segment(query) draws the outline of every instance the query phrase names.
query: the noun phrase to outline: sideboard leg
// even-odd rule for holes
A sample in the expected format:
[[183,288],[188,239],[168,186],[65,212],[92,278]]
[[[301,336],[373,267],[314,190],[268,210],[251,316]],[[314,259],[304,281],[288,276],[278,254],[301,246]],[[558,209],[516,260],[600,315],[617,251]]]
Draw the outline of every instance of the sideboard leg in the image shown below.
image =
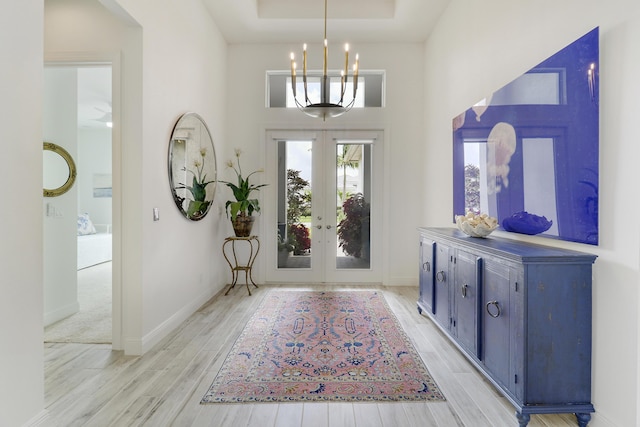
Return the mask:
[[576,413],[575,415],[577,419],[578,425],[580,427],[586,427],[591,418],[591,414],[589,413]]
[[519,424],[520,427],[526,427],[530,420],[530,415],[528,414],[523,414],[519,412],[516,412],[516,416],[518,420]]

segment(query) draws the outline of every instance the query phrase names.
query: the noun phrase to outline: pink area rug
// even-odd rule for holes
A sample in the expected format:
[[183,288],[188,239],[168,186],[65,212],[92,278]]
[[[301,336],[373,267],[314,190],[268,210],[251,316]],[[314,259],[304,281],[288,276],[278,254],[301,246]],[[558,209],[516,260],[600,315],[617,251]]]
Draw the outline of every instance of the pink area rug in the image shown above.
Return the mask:
[[209,390],[200,403],[340,401],[348,402],[367,401],[436,401],[445,399],[380,292],[371,291],[336,291],[328,292],[271,290],[238,338]]

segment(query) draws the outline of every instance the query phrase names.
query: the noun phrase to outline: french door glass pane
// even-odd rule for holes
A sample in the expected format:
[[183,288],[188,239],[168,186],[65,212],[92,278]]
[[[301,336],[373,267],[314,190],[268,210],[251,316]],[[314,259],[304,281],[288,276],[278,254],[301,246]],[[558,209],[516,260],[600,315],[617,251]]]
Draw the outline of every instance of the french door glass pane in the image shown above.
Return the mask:
[[278,269],[303,268],[311,268],[311,253],[312,249],[311,228],[311,219],[312,197],[311,191],[312,161],[311,141],[289,141],[278,141],[278,179],[277,222],[278,234],[277,249],[278,253],[277,264]]
[[337,239],[336,269],[370,269],[370,209],[371,187],[371,144],[343,143],[339,142],[336,146],[336,209]]

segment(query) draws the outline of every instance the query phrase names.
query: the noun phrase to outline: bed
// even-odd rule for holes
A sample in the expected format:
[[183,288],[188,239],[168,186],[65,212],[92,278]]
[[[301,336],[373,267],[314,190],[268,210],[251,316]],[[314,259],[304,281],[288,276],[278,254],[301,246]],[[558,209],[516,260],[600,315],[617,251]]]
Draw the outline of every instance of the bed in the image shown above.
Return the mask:
[[112,260],[112,237],[110,224],[93,224],[87,213],[78,215],[77,257],[77,269],[80,270],[86,268]]

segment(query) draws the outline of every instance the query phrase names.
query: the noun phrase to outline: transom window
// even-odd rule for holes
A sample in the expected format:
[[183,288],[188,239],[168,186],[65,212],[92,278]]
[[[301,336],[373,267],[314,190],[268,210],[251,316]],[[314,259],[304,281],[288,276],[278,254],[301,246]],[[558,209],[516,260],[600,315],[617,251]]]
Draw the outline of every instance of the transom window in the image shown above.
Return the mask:
[[[358,78],[357,91],[354,108],[384,107],[384,72],[378,71],[361,72]],[[296,108],[291,85],[291,77],[289,71],[267,71],[267,92],[266,107],[271,108]],[[309,73],[307,80],[307,90],[310,102],[315,103],[320,103],[320,74]],[[329,76],[330,82],[330,102],[338,104],[341,94],[341,76]],[[353,81],[347,81],[343,102],[347,105],[353,98]],[[298,100],[304,103],[304,84],[301,78],[296,78],[296,87]]]

